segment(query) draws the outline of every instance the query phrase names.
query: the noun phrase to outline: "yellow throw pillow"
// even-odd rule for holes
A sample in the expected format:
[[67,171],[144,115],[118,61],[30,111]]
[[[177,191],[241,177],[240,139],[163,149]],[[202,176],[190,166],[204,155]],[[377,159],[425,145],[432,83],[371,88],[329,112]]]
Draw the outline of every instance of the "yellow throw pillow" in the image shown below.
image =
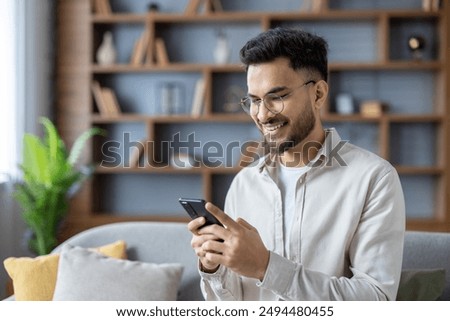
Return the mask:
[[104,255],[115,258],[120,259],[127,259],[126,249],[126,244],[123,240],[119,240],[119,241],[99,247],[95,248],[98,252]]
[[[59,260],[59,254],[50,254],[34,258],[24,257],[17,258],[11,257],[4,260],[4,265],[6,270],[13,281],[14,294],[17,301],[48,301],[52,300],[56,282]],[[99,247],[94,249],[105,255],[119,259],[126,259],[126,243],[121,240],[116,242]]]

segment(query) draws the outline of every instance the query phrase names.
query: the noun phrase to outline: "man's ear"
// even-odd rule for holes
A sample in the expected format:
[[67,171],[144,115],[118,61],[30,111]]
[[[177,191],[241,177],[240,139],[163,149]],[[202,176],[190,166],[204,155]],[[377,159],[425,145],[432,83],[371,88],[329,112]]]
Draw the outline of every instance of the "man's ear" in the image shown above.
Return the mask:
[[314,107],[315,109],[319,109],[324,105],[328,95],[328,92],[329,88],[327,82],[323,80],[321,80],[316,83],[314,95]]

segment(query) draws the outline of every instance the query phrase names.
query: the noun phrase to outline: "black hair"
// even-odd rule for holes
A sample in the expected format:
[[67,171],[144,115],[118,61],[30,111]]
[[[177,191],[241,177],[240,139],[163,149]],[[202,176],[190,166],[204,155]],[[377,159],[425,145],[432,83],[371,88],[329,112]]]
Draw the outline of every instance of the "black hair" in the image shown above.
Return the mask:
[[257,36],[249,40],[240,50],[240,59],[247,69],[249,65],[270,62],[281,57],[289,58],[290,63],[290,67],[296,70],[306,69],[312,72],[318,73],[321,78],[326,81],[328,76],[327,50],[328,48],[327,42],[321,37],[299,29],[278,27],[261,33]]

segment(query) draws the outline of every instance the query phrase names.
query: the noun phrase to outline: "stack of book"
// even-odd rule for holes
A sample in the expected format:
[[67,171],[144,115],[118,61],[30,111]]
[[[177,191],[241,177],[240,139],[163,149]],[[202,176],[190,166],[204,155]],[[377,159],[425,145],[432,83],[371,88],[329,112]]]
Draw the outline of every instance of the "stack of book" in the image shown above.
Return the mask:
[[130,60],[130,65],[152,64],[156,63],[163,66],[169,64],[169,60],[165,44],[163,38],[156,38],[153,42],[152,39],[151,34],[148,28],[145,28],[141,36],[136,40],[132,54]]
[[92,81],[92,91],[97,108],[100,114],[104,116],[117,116],[121,113],[121,109],[116,96],[115,92],[110,88],[105,87],[101,87],[98,81]]

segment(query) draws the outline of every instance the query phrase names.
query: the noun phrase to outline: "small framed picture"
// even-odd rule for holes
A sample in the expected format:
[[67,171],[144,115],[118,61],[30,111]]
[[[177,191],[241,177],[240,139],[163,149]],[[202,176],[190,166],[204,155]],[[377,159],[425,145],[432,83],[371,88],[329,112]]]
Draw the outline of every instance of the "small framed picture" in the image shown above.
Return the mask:
[[387,108],[386,107],[382,102],[375,100],[371,100],[369,101],[365,101],[361,103],[360,109],[361,115],[365,116],[366,117],[380,117],[385,112]]

